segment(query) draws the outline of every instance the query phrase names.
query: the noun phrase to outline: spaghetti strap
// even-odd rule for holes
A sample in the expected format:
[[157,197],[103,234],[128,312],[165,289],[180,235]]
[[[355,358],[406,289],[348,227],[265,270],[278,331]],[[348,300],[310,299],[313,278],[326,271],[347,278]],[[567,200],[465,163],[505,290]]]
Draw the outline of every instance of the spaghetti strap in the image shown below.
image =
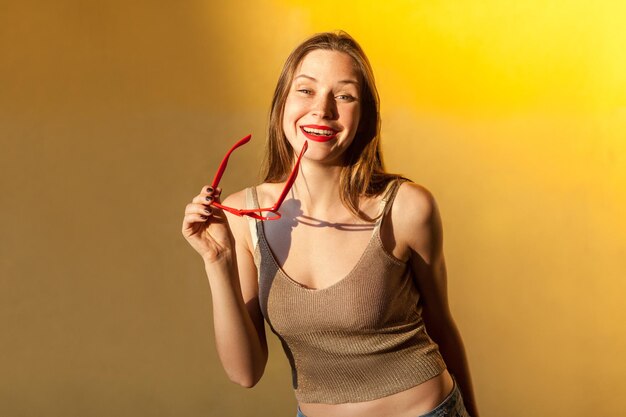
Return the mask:
[[[256,190],[256,186],[246,188],[246,209],[254,209],[259,208],[258,200],[258,196]],[[258,237],[257,224],[259,221],[251,217],[246,216],[251,236],[253,247],[255,251],[258,245]]]
[[376,223],[375,227],[375,231],[379,230],[384,219],[387,215],[393,204],[393,202],[402,183],[408,181],[403,178],[398,178],[398,179],[390,181],[383,195],[381,202],[381,213]]

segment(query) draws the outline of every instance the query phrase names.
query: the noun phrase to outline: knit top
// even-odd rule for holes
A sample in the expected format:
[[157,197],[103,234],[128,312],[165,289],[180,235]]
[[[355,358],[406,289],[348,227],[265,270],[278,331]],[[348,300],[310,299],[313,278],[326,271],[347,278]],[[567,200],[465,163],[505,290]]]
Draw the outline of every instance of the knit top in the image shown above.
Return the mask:
[[[298,402],[332,404],[368,401],[404,391],[440,374],[446,367],[437,346],[427,334],[422,318],[420,296],[408,263],[400,261],[384,248],[380,234],[380,228],[389,211],[401,181],[392,181],[381,202],[381,215],[375,224],[372,236],[359,261],[345,277],[330,287],[316,290],[305,287],[288,276],[281,268],[275,258],[264,234],[263,222],[251,220],[256,263],[259,279],[259,299],[262,312],[272,331],[279,337],[292,369],[292,382]],[[249,188],[247,198],[253,208],[259,207],[255,188]]]

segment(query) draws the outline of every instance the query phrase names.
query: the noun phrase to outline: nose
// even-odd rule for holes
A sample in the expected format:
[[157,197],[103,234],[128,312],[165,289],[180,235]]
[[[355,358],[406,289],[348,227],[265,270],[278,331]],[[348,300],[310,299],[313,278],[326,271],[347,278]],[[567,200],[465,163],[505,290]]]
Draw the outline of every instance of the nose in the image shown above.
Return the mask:
[[315,101],[312,110],[312,114],[322,119],[335,119],[337,116],[337,112],[336,103],[333,94],[320,94]]

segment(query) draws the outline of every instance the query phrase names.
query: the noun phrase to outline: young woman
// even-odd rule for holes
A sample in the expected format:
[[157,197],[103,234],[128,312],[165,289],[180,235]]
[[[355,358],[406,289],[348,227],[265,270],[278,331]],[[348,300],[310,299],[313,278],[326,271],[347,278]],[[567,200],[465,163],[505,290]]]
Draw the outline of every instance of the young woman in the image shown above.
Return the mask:
[[[317,34],[299,45],[287,59],[276,88],[272,104],[263,184],[236,193],[221,202],[219,188],[206,185],[186,208],[182,231],[191,246],[202,256],[212,292],[215,334],[219,357],[230,379],[245,387],[253,387],[262,376],[268,356],[264,318],[281,341],[292,368],[293,385],[298,403],[298,417],[379,417],[458,416],[477,415],[464,348],[448,306],[444,256],[442,250],[442,226],[435,199],[426,188],[384,171],[379,142],[380,119],[378,97],[370,64],[358,44],[346,32]],[[279,219],[265,221],[244,216],[236,208],[251,210],[271,206],[288,192],[281,206]]]

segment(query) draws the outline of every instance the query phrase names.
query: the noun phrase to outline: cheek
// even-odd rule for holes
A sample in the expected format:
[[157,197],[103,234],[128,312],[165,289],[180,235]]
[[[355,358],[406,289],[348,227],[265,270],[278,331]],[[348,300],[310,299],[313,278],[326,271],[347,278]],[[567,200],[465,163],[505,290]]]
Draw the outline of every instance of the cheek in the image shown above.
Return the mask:
[[283,113],[282,122],[282,126],[283,130],[288,131],[292,128],[293,122],[293,118],[290,112],[286,109]]
[[354,117],[355,121],[355,125],[359,126],[357,125],[359,124],[361,117],[361,111],[360,106],[357,106],[357,108],[355,111],[355,115]]
[[287,98],[283,112],[283,122],[282,126],[285,133],[289,132],[294,131],[296,123],[301,116],[302,118],[302,113],[301,106],[299,106],[297,101]]
[[283,112],[282,123],[282,128],[283,132],[289,140],[295,131],[295,122],[297,120],[292,110],[291,112],[287,106]]
[[355,130],[358,126],[361,118],[361,110],[359,105],[353,107],[347,114],[350,120],[350,123]]
[[283,110],[283,120],[285,120],[292,117],[290,117],[293,112],[294,104],[293,106],[293,101],[288,97],[285,102],[285,104]]

